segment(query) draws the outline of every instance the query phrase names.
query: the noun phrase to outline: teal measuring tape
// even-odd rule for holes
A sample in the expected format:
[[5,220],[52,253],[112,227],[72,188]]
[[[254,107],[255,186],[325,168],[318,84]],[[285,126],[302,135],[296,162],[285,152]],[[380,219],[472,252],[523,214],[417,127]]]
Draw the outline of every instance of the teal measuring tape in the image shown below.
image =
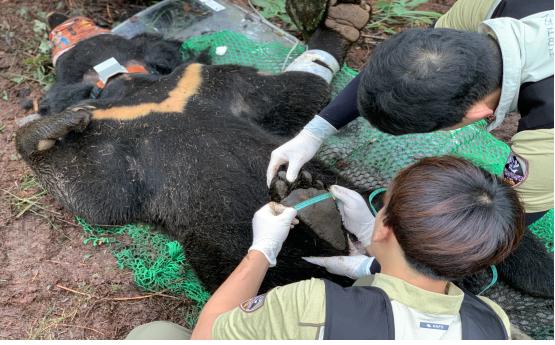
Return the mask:
[[480,295],[492,287],[497,281],[498,277],[498,273],[495,265],[491,265],[490,268],[492,271],[492,278],[490,282],[478,295]]
[[309,199],[299,203],[293,206],[294,209],[298,211],[314,204],[333,197],[332,193],[328,192],[327,193],[321,194]]
[[368,200],[370,208],[370,209],[373,215],[376,216],[378,212],[375,208],[372,203],[373,200],[379,193],[386,192],[386,189],[384,188],[379,188],[375,190],[368,196]]

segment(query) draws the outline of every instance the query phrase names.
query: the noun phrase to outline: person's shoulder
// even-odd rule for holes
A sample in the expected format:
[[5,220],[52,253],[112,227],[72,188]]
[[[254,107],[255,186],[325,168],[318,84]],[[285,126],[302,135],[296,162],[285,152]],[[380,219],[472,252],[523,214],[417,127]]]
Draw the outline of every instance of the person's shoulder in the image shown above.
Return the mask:
[[323,289],[325,284],[323,279],[316,278],[312,278],[285,285],[274,289],[282,289],[286,288],[297,289]]
[[302,281],[288,285],[275,289],[281,300],[287,299],[291,303],[293,300],[297,309],[299,320],[305,323],[317,323],[324,322],[325,316],[325,285],[324,280],[315,278]]
[[212,333],[214,339],[314,339],[315,330],[309,327],[302,327],[307,325],[323,324],[325,317],[325,285],[321,279],[311,279],[273,288],[266,293],[247,299],[236,308],[220,315],[214,322]]
[[477,296],[477,297],[488,305],[499,317],[503,323],[509,337],[510,339],[511,332],[510,321],[505,311],[496,303],[490,299],[486,297],[482,296]]
[[301,281],[272,289],[269,293],[273,295],[277,300],[290,302],[295,301],[300,314],[303,314],[305,310],[316,307],[325,302],[325,284],[322,279],[312,278],[310,279]]
[[488,19],[494,7],[498,4],[498,0],[484,0],[480,1],[472,0],[459,0],[452,6],[450,10],[439,18],[435,25],[435,28],[444,28],[468,31],[478,31],[479,24],[484,20]]

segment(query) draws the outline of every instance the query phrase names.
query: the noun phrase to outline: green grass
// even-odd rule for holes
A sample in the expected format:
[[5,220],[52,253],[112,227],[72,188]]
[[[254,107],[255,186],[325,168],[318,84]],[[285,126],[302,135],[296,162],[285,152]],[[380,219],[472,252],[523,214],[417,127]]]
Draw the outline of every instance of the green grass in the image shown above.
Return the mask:
[[2,190],[9,198],[12,208],[16,213],[15,218],[17,219],[29,212],[44,217],[46,212],[51,212],[43,202],[43,199],[47,193],[47,192],[38,182],[34,175],[30,174],[26,174],[22,178],[20,183],[16,191]]
[[37,318],[31,327],[27,331],[29,340],[54,340],[60,329],[73,328],[86,328],[90,330],[90,328],[72,324],[76,317],[82,312],[86,312],[87,308],[90,308],[90,302],[96,290],[91,286],[82,282],[78,284],[78,289],[86,295],[76,294],[70,295],[71,301],[68,303],[62,303],[59,305],[56,301],[50,304],[42,317]]
[[432,11],[425,11],[415,10],[418,6],[428,2],[428,0],[379,0],[374,5],[372,18],[367,27],[373,30],[381,30],[387,34],[394,34],[397,32],[394,27],[403,26],[407,27],[430,25],[443,14]]
[[[395,29],[400,26],[407,27],[430,25],[438,18],[442,15],[440,12],[416,10],[417,7],[429,1],[427,0],[379,0],[373,4],[373,13],[371,21],[368,25],[368,28],[374,30],[380,30],[387,34],[393,34],[397,32]],[[285,0],[251,0],[251,3],[258,9],[263,17],[274,22],[277,19],[286,24],[286,29],[294,29],[294,25],[285,10]]]
[[55,339],[55,335],[54,330],[64,324],[64,322],[72,322],[82,306],[79,305],[68,310],[62,308],[59,316],[55,313],[60,312],[54,304],[49,307],[41,319],[37,320],[35,324],[28,330],[28,340],[51,340]]
[[[14,83],[19,84],[26,81],[36,83],[46,89],[54,82],[54,67],[52,66],[50,53],[51,49],[48,37],[49,30],[46,21],[46,13],[38,10],[35,14],[38,19],[31,20],[34,35],[29,40],[24,42],[23,46],[20,50],[21,54],[17,57],[21,59],[24,70],[19,74],[12,73],[8,74],[9,79]],[[29,13],[32,9],[25,7],[21,7],[16,14],[24,18],[30,18]]]
[[51,49],[48,38],[49,31],[46,22],[46,14],[42,13],[40,15],[41,20],[33,20],[33,30],[35,34],[35,49],[31,56],[23,61],[24,65],[26,65],[33,79],[37,82],[44,88],[49,87],[54,81],[54,69],[51,62],[50,53]]
[[286,12],[285,7],[285,0],[251,0],[252,5],[254,5],[259,11],[262,16],[267,19],[275,22],[275,19],[278,19],[286,25],[285,29],[294,29],[295,27],[293,23],[290,18]]

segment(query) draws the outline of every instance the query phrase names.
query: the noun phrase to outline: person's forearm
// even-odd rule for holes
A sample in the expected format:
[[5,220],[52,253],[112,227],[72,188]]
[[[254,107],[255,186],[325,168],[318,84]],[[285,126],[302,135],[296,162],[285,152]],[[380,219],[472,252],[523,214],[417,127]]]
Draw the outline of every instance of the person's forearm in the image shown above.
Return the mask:
[[360,74],[354,78],[319,114],[319,115],[337,129],[341,128],[356,118],[359,114],[357,106],[357,93],[360,81]]
[[211,333],[214,321],[222,314],[237,307],[246,300],[256,295],[265,276],[269,266],[268,260],[262,253],[256,250],[251,250],[243,259],[239,265],[216,291],[209,300],[203,309],[200,315],[191,339],[212,339]]

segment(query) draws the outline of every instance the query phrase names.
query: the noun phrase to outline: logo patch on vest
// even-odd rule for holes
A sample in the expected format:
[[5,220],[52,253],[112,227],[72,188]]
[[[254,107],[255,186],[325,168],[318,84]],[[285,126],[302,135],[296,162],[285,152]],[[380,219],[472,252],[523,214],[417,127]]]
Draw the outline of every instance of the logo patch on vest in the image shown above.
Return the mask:
[[437,330],[447,330],[449,329],[449,325],[441,324],[426,322],[420,322],[420,328],[432,329]]
[[265,298],[266,294],[262,295],[256,296],[240,304],[240,309],[245,312],[250,313],[255,311],[262,307],[264,304]]
[[527,165],[525,160],[521,157],[511,152],[507,160],[503,173],[503,177],[504,181],[513,187],[515,187],[519,185],[526,180],[527,176]]

